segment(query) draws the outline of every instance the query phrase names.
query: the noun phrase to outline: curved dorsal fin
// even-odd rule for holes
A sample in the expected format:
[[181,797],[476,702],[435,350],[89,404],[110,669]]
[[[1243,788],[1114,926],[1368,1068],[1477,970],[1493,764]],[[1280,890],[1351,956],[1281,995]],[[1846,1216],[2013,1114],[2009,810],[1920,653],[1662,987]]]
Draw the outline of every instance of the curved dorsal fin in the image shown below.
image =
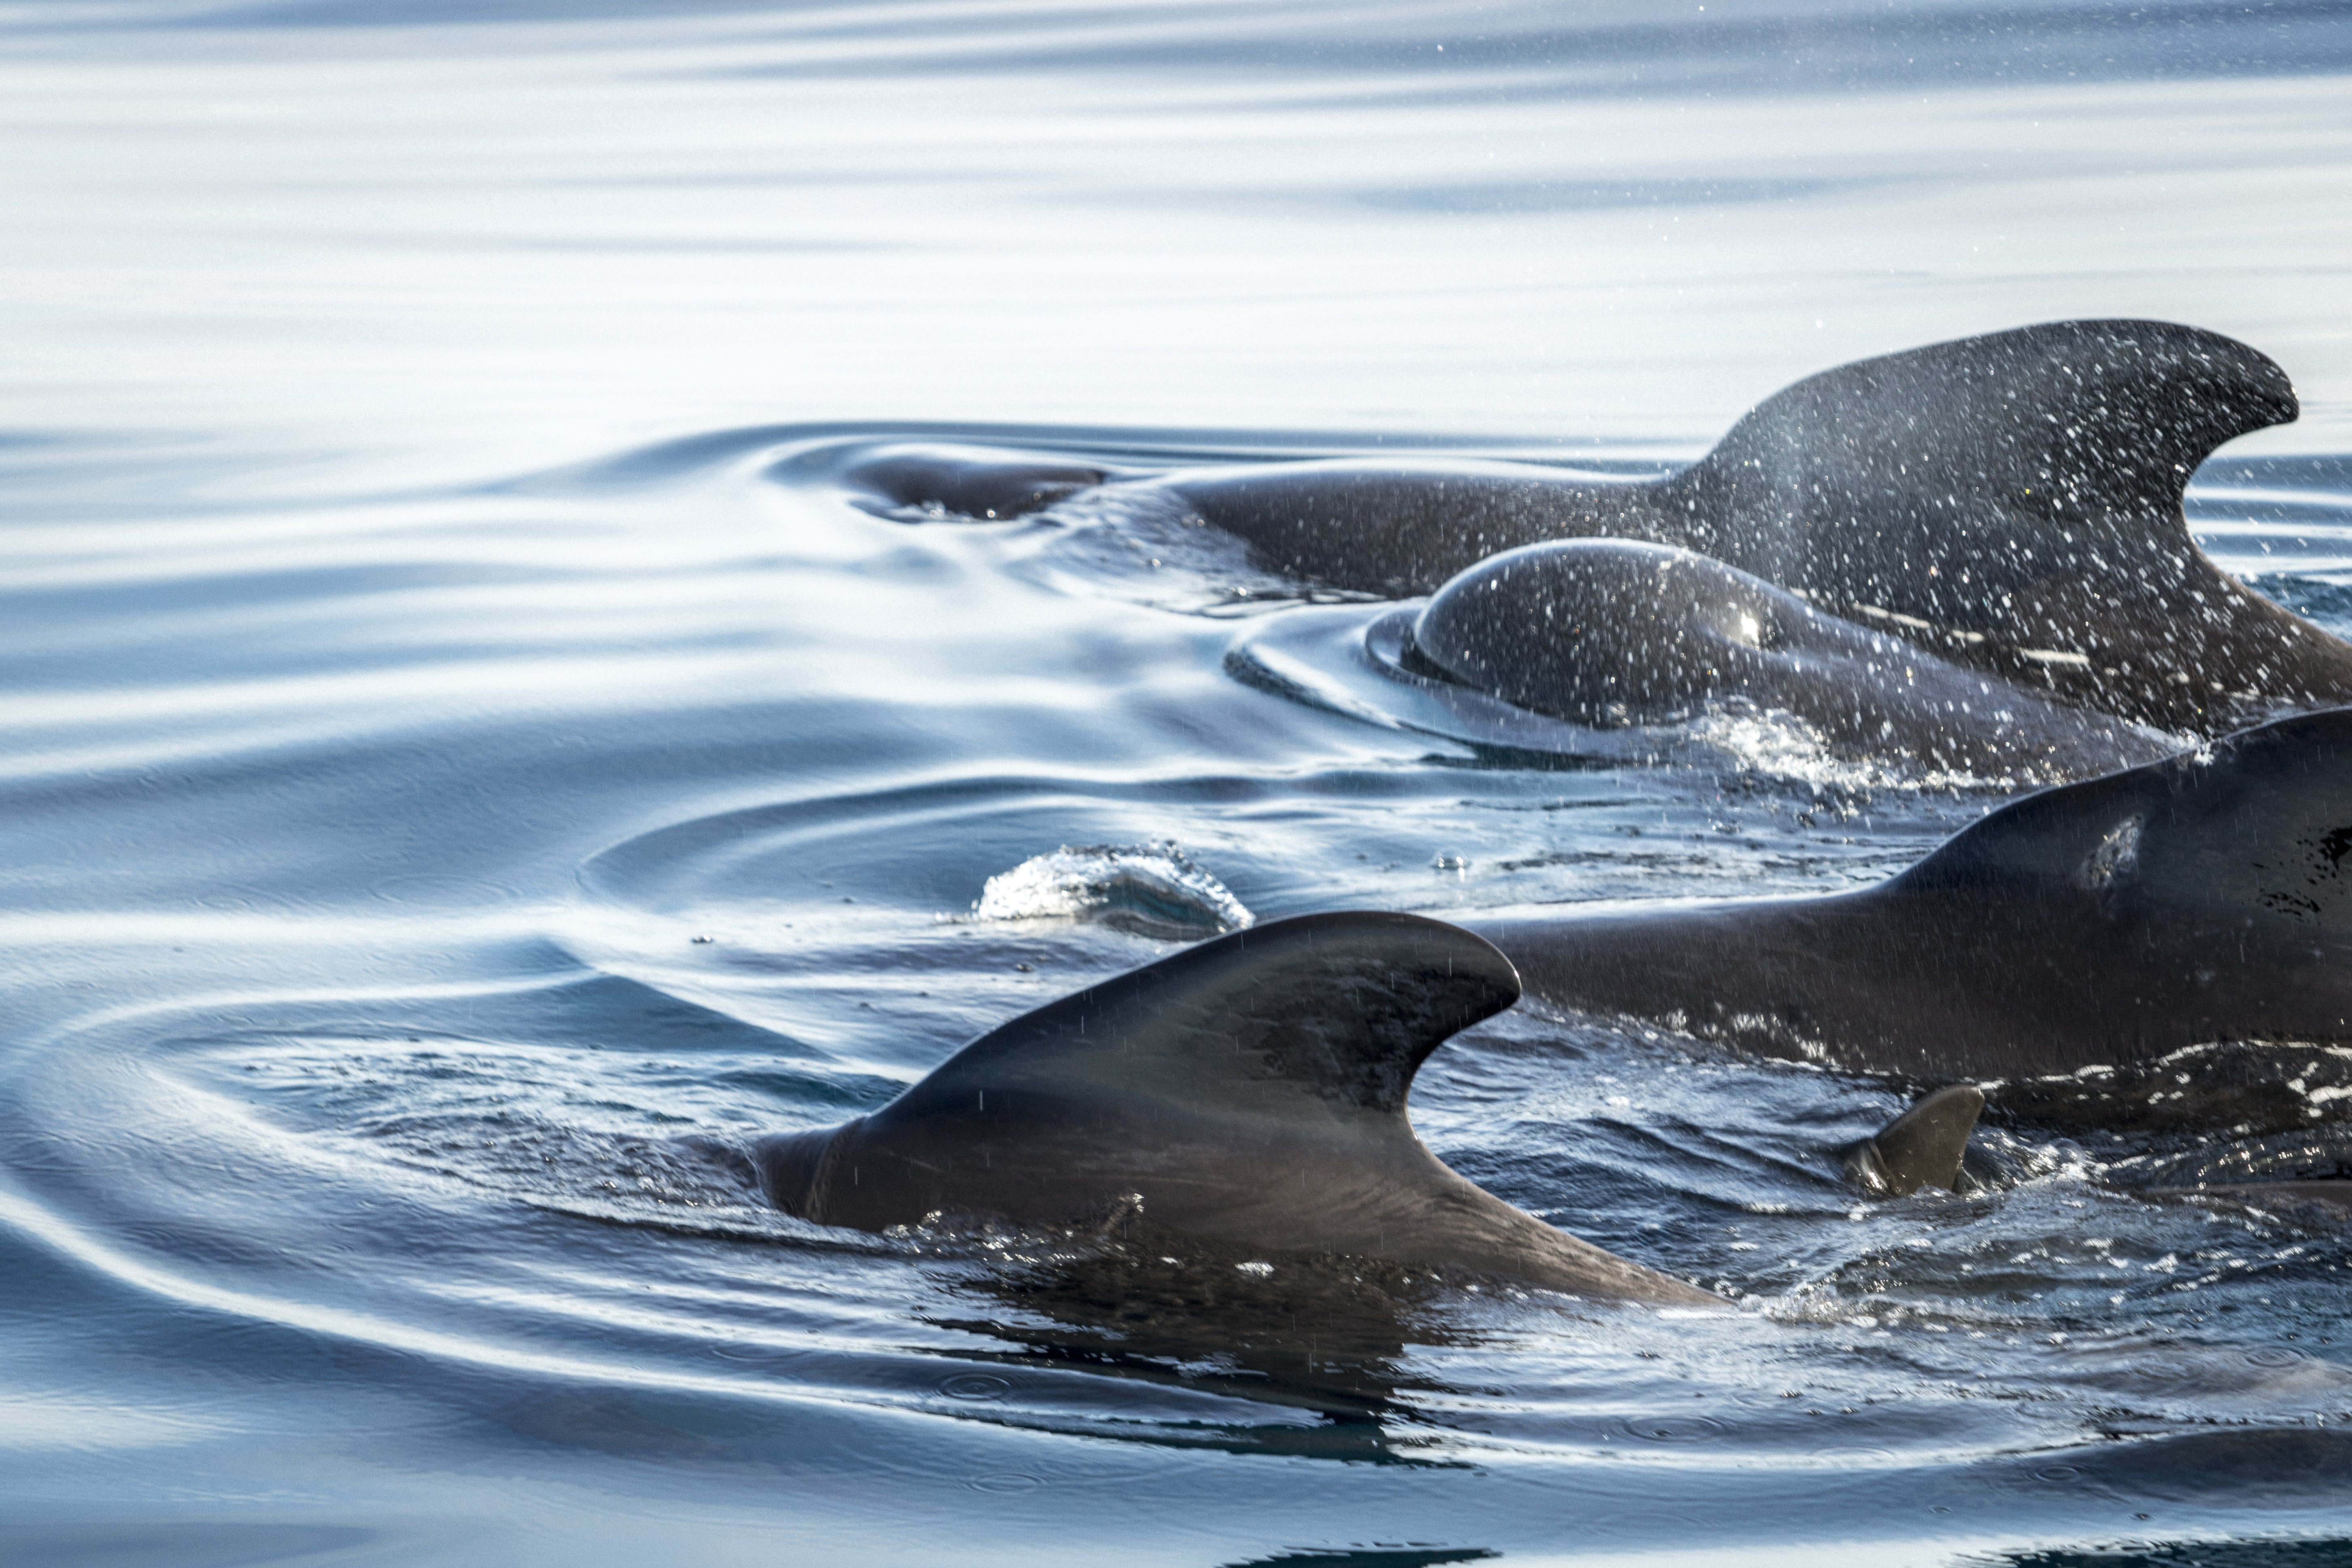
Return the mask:
[[1030,1013],[975,1041],[890,1105],[836,1130],[770,1141],[762,1146],[763,1180],[781,1207],[818,1223],[881,1230],[954,1214],[1028,1226],[1095,1226],[1144,1216],[1165,1232],[1264,1252],[1339,1255],[1496,1273],[1580,1293],[1698,1303],[1714,1298],[1565,1235],[1453,1173],[1414,1136],[1404,1104],[1416,1068],[1449,1036],[1510,1005],[1520,994],[1516,970],[1489,942],[1458,928],[1409,914],[1340,913],[1300,917],[1212,941]]
[[1521,991],[1515,969],[1493,945],[1456,926],[1407,914],[1349,912],[1297,917],[1216,939],[1017,1017],[971,1044],[868,1121],[877,1127],[976,1105],[982,1094],[1016,1098],[1036,1091],[1061,1102],[1100,1087],[1132,1117],[1149,1117],[1154,1105],[1271,1118],[1310,1108],[1321,1114],[1402,1116],[1407,1092],[1419,1065],[1450,1036],[1513,1005]]
[[1848,1180],[1868,1192],[1905,1196],[1930,1184],[1958,1192],[1963,1185],[1962,1166],[1969,1139],[1986,1102],[1983,1091],[1971,1084],[1951,1085],[1926,1096],[1873,1136],[1845,1151],[1843,1166]]
[[1976,623],[1984,592],[2065,568],[2084,552],[2129,539],[2192,550],[2181,514],[2182,492],[2198,464],[2227,439],[2297,417],[2298,405],[2285,373],[2259,351],[2217,333],[2158,321],[2063,321],[1932,345],[1837,367],[1796,383],[1756,405],[1705,459],[1676,480],[1709,552],[1842,610],[1860,603],[1962,627]]

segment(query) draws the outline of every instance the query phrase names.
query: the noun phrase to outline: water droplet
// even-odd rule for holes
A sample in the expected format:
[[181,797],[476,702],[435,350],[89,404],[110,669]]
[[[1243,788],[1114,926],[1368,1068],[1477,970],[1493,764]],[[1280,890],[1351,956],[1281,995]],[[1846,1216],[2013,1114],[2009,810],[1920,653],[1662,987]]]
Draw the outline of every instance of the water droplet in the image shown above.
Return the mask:
[[983,1373],[964,1373],[947,1378],[939,1384],[940,1392],[950,1397],[969,1401],[985,1401],[1002,1398],[1012,1390],[1010,1383],[1003,1378]]

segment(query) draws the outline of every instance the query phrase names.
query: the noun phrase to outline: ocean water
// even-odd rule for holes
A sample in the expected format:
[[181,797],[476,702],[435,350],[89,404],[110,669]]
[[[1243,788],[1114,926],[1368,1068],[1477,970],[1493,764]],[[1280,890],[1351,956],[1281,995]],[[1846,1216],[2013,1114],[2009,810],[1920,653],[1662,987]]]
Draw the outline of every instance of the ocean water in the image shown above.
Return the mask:
[[1893,1089],[1578,1018],[1513,1013],[1444,1048],[1415,1088],[1415,1125],[1465,1174],[1582,1237],[1731,1296],[1727,1312],[1685,1317],[1383,1278],[1263,1276],[1101,1237],[825,1232],[762,1206],[730,1152],[880,1104],[981,1029],[1223,926],[1337,907],[1428,911],[1853,887],[1904,867],[2014,786],[1833,763],[1785,725],[1719,723],[1667,761],[1520,753],[1443,733],[1315,651],[1364,605],[1313,602],[1151,515],[1077,509],[997,524],[877,513],[839,484],[859,454],[910,437],[1188,461],[1373,450],[1501,454],[1631,475],[1685,462],[1777,385],[1845,359],[2064,315],[2155,315],[2243,337],[2295,377],[2304,419],[2233,444],[2197,475],[2191,520],[2225,566],[2344,635],[2352,619],[2352,8],[2340,5],[1512,5],[365,3],[78,3],[0,5],[0,1557],[12,1563],[1429,1563],[2328,1564],[2352,1552],[2352,1230],[2306,1215],[2135,1197],[2166,1180],[2352,1166],[2342,1097],[2283,1127],[1988,1128],[1988,1192],[1865,1203],[1837,1183],[1834,1150],[1900,1109]]

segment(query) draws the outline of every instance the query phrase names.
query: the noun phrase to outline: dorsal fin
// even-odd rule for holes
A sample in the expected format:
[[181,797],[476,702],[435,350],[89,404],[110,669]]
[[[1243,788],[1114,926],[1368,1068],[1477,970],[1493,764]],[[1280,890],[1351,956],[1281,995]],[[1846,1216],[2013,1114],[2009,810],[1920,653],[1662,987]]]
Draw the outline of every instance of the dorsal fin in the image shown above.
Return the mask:
[[1335,1114],[1402,1115],[1413,1074],[1429,1054],[1452,1035],[1513,1005],[1520,994],[1517,972],[1493,945],[1457,927],[1407,914],[1349,912],[1296,917],[1217,939],[1028,1013],[975,1041],[869,1121],[877,1126],[976,1105],[984,1094],[1072,1099],[1097,1086],[1132,1117],[1149,1118],[1155,1104],[1278,1117],[1287,1106]]
[[1986,1101],[1983,1092],[1973,1085],[1951,1085],[1924,1097],[1874,1136],[1846,1150],[1843,1165],[1849,1181],[1875,1194],[1907,1195],[1928,1184],[1959,1191],[1968,1141]]
[[1578,1293],[1701,1304],[1715,1298],[1563,1234],[1452,1172],[1414,1136],[1404,1104],[1416,1068],[1449,1036],[1510,1005],[1520,994],[1516,970],[1495,947],[1462,929],[1408,914],[1340,913],[1302,917],[1214,940],[1024,1016],[972,1043],[887,1107],[835,1129],[762,1141],[755,1157],[776,1204],[805,1220],[879,1231],[950,1216],[1064,1229],[1145,1221],[1158,1231],[1248,1249],[1290,1255],[1334,1254],[1499,1274]]
[[2285,373],[2259,351],[2217,333],[2158,321],[2063,321],[1941,343],[1838,367],[1799,382],[1759,404],[1703,461],[1675,481],[1709,552],[1842,611],[1860,604],[1962,628],[1982,622],[2003,588],[2043,575],[2083,552],[2133,542],[2192,552],[2180,506],[2195,468],[2225,440],[2297,417],[2298,405]]
[[1886,885],[1891,891],[1923,894],[1955,889],[2002,889],[2039,904],[2072,903],[2112,920],[2162,918],[2183,936],[2193,927],[2228,933],[2240,944],[2337,945],[2352,935],[2352,708],[2281,720],[2160,762],[2027,796],[1985,816]]

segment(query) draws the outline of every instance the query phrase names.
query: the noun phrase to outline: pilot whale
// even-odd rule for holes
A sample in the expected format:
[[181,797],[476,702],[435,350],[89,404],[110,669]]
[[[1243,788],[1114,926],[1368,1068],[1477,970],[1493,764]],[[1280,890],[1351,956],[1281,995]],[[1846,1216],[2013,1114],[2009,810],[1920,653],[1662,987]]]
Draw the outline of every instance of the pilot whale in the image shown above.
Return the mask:
[[1403,670],[1487,692],[1520,708],[1597,728],[1673,723],[1734,701],[1794,714],[1810,723],[1833,755],[1897,754],[1951,771],[2049,778],[2084,777],[2178,752],[2179,742],[2097,714],[2047,701],[1993,675],[1958,667],[1915,645],[1821,612],[1788,592],[1707,556],[1665,545],[1592,538],[1525,546],[1482,560],[1447,582],[1412,619],[1396,661]]
[[[1532,996],[1572,1010],[1654,1021],[1750,1052],[1933,1081],[2020,1079],[2178,1059],[2215,1042],[2286,1042],[2311,1048],[2352,1042],[2352,709],[2286,718],[2157,763],[2028,795],[1987,815],[1902,874],[1862,891],[1816,897],[1709,902],[1642,910],[1468,921],[1513,961]],[[2075,1083],[2089,1115],[2102,1097]]]
[[2211,564],[2188,533],[2182,495],[2198,463],[2231,437],[2296,418],[2299,405],[2284,372],[2253,348],[2210,331],[2156,321],[2063,321],[1931,345],[1837,367],[1792,384],[1754,407],[1703,460],[1655,481],[1605,481],[1523,461],[1339,459],[1247,463],[1158,472],[906,447],[879,452],[846,474],[847,483],[888,500],[979,517],[1014,517],[1110,485],[1154,487],[1248,545],[1257,565],[1345,589],[1415,598],[1490,554],[1557,538],[1613,536],[1690,549],[1950,659],[2135,723],[2214,737],[2280,711],[2352,702],[2352,647],[2252,593]]
[[1586,1297],[1694,1305],[1721,1299],[1572,1237],[1495,1197],[1446,1167],[1414,1136],[1404,1108],[1415,1070],[1446,1037],[1516,1003],[1521,987],[1510,963],[1489,943],[1458,928],[1412,915],[1356,912],[1304,916],[1217,938],[1030,1012],[975,1040],[887,1106],[839,1127],[767,1139],[753,1150],[761,1186],[776,1207],[815,1223],[877,1231],[949,1215],[1051,1227],[1090,1226],[1138,1209],[1159,1230],[1282,1255],[1343,1255],[1505,1277]]
[[[1969,1138],[1988,1099],[1980,1087],[1965,1083],[1948,1086],[1925,1096],[1870,1138],[1841,1150],[1841,1173],[1847,1183],[1875,1198],[1903,1197],[1933,1185],[1961,1194],[1979,1192],[1983,1186],[1966,1168]],[[2192,1184],[2120,1188],[2149,1201],[2217,1201],[2272,1211],[2307,1211],[2323,1219],[2352,1218],[2352,1180],[2339,1176],[2315,1179],[2290,1177],[2257,1182],[2197,1182]]]

